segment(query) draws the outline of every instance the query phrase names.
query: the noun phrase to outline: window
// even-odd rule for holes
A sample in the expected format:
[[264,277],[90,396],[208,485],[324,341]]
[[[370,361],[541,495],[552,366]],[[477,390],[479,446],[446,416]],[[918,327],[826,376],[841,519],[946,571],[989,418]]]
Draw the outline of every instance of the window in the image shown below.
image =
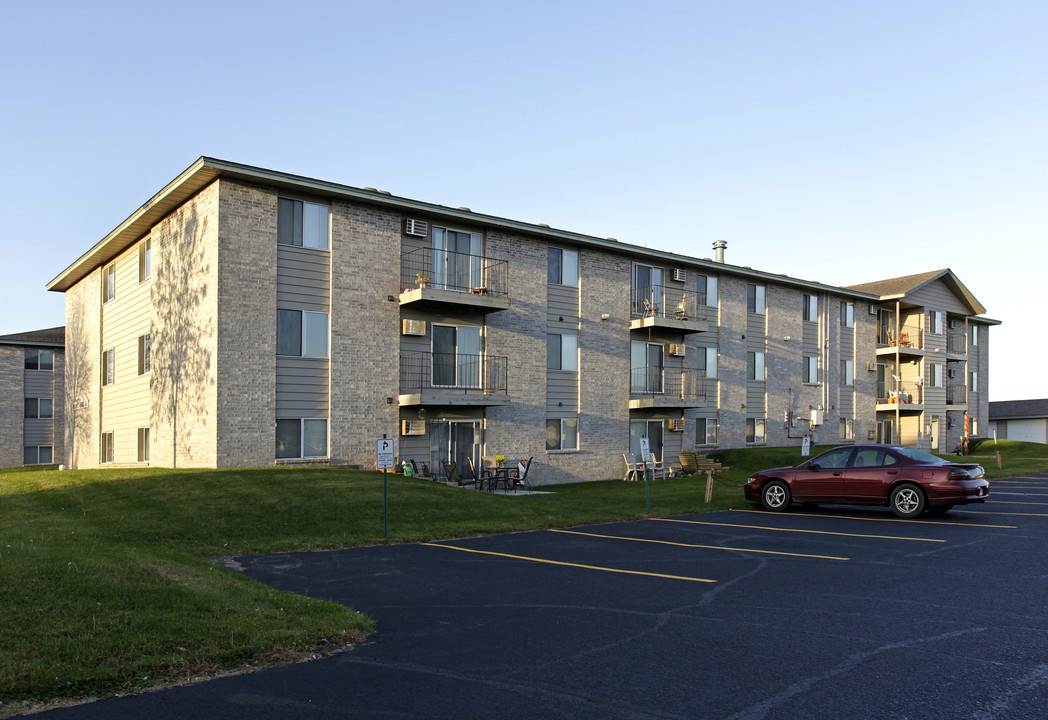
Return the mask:
[[573,334],[547,334],[547,369],[555,370],[578,371],[578,336]]
[[53,450],[52,446],[24,446],[23,465],[48,465],[53,463]]
[[51,350],[26,348],[25,351],[25,357],[24,370],[36,370],[49,371],[53,370],[53,361],[54,351]]
[[975,371],[971,371],[969,374],[969,386],[968,388],[970,392],[978,392],[979,389],[978,384],[978,373]]
[[850,386],[854,385],[854,361],[849,359],[842,359],[840,362],[840,384],[843,386]]
[[854,419],[850,418],[840,418],[839,440],[854,440]]
[[943,375],[944,365],[937,363],[931,363],[928,368],[929,372],[929,385],[932,387],[943,387]]
[[751,381],[758,381],[762,382],[766,380],[765,361],[765,353],[757,351],[749,351],[747,354],[747,379]]
[[696,418],[696,445],[714,445],[718,444],[719,419],[715,418]]
[[150,429],[147,427],[137,429],[137,460],[140,464],[149,462],[150,444]]
[[578,450],[578,422],[577,418],[566,419],[546,419],[546,451],[565,450]]
[[113,433],[111,432],[101,433],[100,446],[100,463],[105,464],[110,464],[114,462],[114,452]]
[[276,424],[276,458],[281,459],[317,458],[327,457],[327,419],[277,419]]
[[701,297],[704,297],[704,302],[707,307],[717,307],[719,303],[718,290],[718,278],[714,276],[698,275],[697,280],[697,291]]
[[149,374],[150,368],[151,334],[147,333],[138,337],[138,375]]
[[941,311],[929,311],[929,329],[932,334],[942,335],[944,331],[944,313]]
[[101,382],[103,386],[114,385],[115,377],[115,349],[111,348],[102,352],[102,365]]
[[577,251],[548,247],[548,283],[567,286],[577,287],[579,282],[579,259]]
[[278,203],[278,243],[298,247],[327,250],[329,246],[329,206],[315,203],[279,198]]
[[766,443],[766,419],[762,418],[747,418],[746,423],[746,443]]
[[326,358],[328,354],[328,313],[278,309],[277,328],[277,354],[287,356]]
[[433,324],[432,329],[432,385],[438,387],[481,388],[481,366],[483,361],[482,350],[481,328],[474,326],[450,326]]
[[840,306],[840,321],[841,327],[851,328],[854,327],[854,303],[851,302],[841,301]]
[[979,343],[978,340],[979,330],[978,326],[971,326],[970,329],[971,345],[976,347]]
[[631,341],[631,393],[663,393],[664,348],[663,344],[638,341]]
[[434,227],[431,232],[433,251],[433,283],[436,288],[460,291],[468,291],[485,284],[482,271],[482,236],[477,233]]
[[750,284],[747,287],[747,309],[750,314],[766,314],[766,291],[765,286]]
[[702,377],[713,379],[718,378],[718,349],[714,347],[699,347],[697,356],[698,358],[698,368]]
[[31,419],[49,419],[53,418],[53,400],[50,398],[25,398],[24,403],[24,418]]
[[103,304],[115,298],[116,266],[115,262],[106,266],[103,271],[102,282],[103,280],[102,297]]
[[804,321],[813,322],[818,322],[818,296],[805,294],[803,296],[802,317]]
[[817,356],[804,356],[802,359],[802,382],[812,384],[819,382],[818,367],[818,360]]
[[645,436],[648,440],[649,450],[654,458],[663,460],[663,420],[631,420],[630,425],[630,452],[640,461],[643,457],[641,441]]
[[143,282],[151,277],[151,238],[147,238],[139,244],[139,283]]
[[634,264],[632,272],[632,296],[631,301],[632,305],[631,312],[635,315],[658,315],[662,300],[662,269],[645,265]]

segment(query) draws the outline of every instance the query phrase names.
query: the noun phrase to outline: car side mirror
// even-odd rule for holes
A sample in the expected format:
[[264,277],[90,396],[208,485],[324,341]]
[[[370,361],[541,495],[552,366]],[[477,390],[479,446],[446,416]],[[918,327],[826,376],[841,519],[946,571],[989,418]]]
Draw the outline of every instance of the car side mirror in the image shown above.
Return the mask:
[[817,463],[813,461],[809,463],[809,468],[812,470],[822,470],[821,466]]

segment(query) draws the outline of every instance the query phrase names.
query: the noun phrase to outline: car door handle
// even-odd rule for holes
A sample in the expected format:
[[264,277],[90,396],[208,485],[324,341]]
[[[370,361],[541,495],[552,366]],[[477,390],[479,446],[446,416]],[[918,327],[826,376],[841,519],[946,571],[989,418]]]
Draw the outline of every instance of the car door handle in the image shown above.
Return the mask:
[[843,473],[841,472],[834,472],[833,475],[839,477],[843,475]]
[[899,474],[898,473],[898,471],[896,470],[888,470],[887,473],[893,475]]

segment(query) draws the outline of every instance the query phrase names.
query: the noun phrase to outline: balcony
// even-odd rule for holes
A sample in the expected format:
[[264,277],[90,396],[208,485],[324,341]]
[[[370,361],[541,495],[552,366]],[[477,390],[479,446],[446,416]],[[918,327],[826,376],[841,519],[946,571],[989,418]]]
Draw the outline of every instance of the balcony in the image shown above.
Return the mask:
[[946,404],[950,406],[967,405],[967,389],[966,385],[958,383],[959,384],[948,384],[946,390]]
[[952,355],[963,356],[967,354],[967,340],[966,335],[958,333],[950,333],[947,337],[947,353]]
[[708,331],[706,295],[687,291],[682,288],[656,285],[631,289],[631,330],[640,330],[654,327],[675,330],[685,333],[704,332]]
[[923,412],[923,385],[912,383],[898,384],[897,389],[890,389],[883,383],[879,382],[877,386],[877,411],[898,411],[903,414],[911,414]]
[[469,355],[450,353],[415,352],[401,355],[400,364],[400,385],[399,404],[403,406],[426,405],[484,406],[505,405],[509,402],[507,383],[508,358],[482,355]]
[[924,345],[923,330],[904,326],[899,333],[897,338],[894,331],[881,327],[878,332],[877,347],[877,355],[887,355],[894,356],[897,351],[900,356],[923,357],[925,353],[923,349]]
[[435,249],[426,247],[401,254],[401,285],[400,304],[449,305],[478,309],[485,312],[503,310],[510,307],[508,286],[509,274],[508,262],[481,256]]
[[695,408],[708,406],[707,396],[714,396],[715,380],[707,379],[703,371],[693,369],[673,370],[660,367],[650,366],[631,369],[630,409],[659,408]]

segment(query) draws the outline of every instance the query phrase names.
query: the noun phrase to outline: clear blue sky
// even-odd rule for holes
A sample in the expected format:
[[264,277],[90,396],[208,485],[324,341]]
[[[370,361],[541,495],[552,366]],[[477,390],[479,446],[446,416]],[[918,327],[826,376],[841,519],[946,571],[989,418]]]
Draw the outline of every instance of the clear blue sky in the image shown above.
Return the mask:
[[1041,0],[614,2],[220,2],[2,2],[0,29],[0,127],[3,137],[0,208],[7,219],[0,243],[7,280],[0,286],[0,335],[63,324],[63,295],[45,292],[44,285],[198,157],[207,155],[434,202],[703,257],[716,239],[728,240],[727,262],[841,286],[950,267],[1002,325],[991,332],[991,400],[1048,397],[1044,286],[1048,219],[1048,3]]

